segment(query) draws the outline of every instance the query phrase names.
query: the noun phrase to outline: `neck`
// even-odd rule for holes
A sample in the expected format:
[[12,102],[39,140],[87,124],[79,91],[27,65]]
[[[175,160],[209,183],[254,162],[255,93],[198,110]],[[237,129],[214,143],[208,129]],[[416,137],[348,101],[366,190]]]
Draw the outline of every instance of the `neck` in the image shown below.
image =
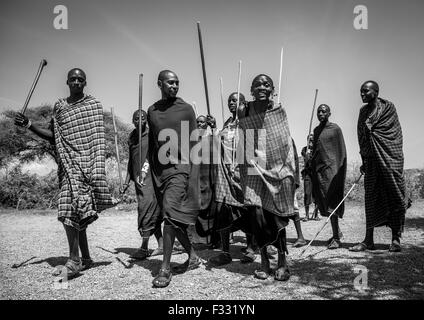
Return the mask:
[[79,100],[83,98],[84,97],[84,93],[82,92],[78,92],[80,93],[71,93],[69,97],[67,98],[68,102],[72,102],[71,103]]
[[269,105],[270,101],[271,100],[262,100],[258,101],[254,101],[254,105],[256,109],[258,112],[262,112],[266,111]]

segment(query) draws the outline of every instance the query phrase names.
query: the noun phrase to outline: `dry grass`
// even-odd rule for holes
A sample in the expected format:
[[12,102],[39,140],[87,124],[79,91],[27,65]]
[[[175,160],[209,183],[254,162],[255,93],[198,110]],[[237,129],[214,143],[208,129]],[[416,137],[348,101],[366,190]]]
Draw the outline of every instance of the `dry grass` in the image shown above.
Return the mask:
[[[136,212],[112,209],[102,214],[99,220],[89,227],[88,232],[92,256],[96,262],[95,267],[82,273],[79,277],[70,280],[68,289],[54,289],[55,278],[51,274],[55,266],[65,263],[68,249],[63,226],[56,220],[55,211],[22,211],[4,210],[0,212],[0,299],[127,299],[157,300],[168,299],[261,299],[269,300],[300,299],[424,299],[424,214],[424,202],[415,202],[408,212],[405,231],[402,242],[404,251],[393,255],[387,252],[391,232],[386,228],[376,229],[375,238],[379,250],[373,252],[351,253],[345,248],[363,239],[365,221],[362,204],[349,203],[341,227],[344,234],[344,248],[332,251],[326,250],[325,241],[330,235],[329,225],[308,250],[306,259],[297,258],[301,250],[289,247],[292,278],[288,282],[282,283],[269,279],[265,281],[254,279],[252,275],[254,270],[259,267],[260,260],[259,255],[254,263],[246,265],[240,263],[243,234],[237,234],[231,249],[234,259],[232,264],[218,268],[205,266],[185,274],[174,276],[169,287],[162,289],[153,289],[151,282],[161,263],[161,257],[152,257],[147,260],[132,263],[128,256],[139,247],[140,240],[136,227]],[[368,270],[368,290],[360,292],[353,287],[355,276],[354,268],[359,265],[365,266]],[[307,239],[311,239],[325,220],[302,223],[303,230]],[[199,253],[205,260],[216,253],[198,246]],[[185,254],[173,255],[172,263],[182,263],[186,258]],[[288,229],[289,240],[295,240],[295,229],[291,224]],[[34,256],[36,257],[18,268],[11,268],[13,264],[22,262]],[[156,243],[152,238],[151,247],[155,247]]]

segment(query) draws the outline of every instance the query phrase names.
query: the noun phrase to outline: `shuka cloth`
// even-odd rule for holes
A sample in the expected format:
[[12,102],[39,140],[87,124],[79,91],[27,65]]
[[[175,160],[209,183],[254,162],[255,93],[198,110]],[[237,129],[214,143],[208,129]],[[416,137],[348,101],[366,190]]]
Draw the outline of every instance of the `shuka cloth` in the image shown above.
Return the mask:
[[[322,216],[329,216],[341,201],[344,197],[344,190],[347,166],[347,157],[345,144],[342,132],[338,125],[327,121],[325,125],[321,124],[314,129],[314,141],[311,161],[312,171],[312,182],[314,199]],[[344,202],[337,210],[335,214],[342,218],[344,213]]]
[[[138,205],[138,231],[142,237],[149,237],[155,233],[161,225],[162,220],[160,208],[157,201],[151,175],[150,167],[144,180],[144,186],[140,188],[138,183],[134,183],[136,192]],[[139,137],[138,130],[134,129],[130,134],[128,141],[129,149],[129,155],[128,170],[131,180],[136,181],[141,173],[142,164],[147,160],[148,148],[148,129],[146,128],[142,134],[141,140],[142,144],[142,155],[141,159],[142,163],[140,163],[139,150]]]
[[62,223],[82,231],[92,222],[98,218],[98,213],[113,206],[111,195],[106,181],[105,166],[105,137],[102,104],[92,96],[85,95],[82,99],[76,102],[69,104],[66,99],[61,99],[55,104],[53,112],[53,120],[54,140],[56,147],[58,163],[58,171],[60,192],[58,204],[58,218]]
[[[155,188],[156,195],[159,204],[162,209],[162,215],[166,220],[175,226],[179,224],[188,225],[194,225],[196,221],[200,207],[199,202],[199,165],[193,163],[190,159],[190,153],[191,149],[196,142],[190,141],[190,135],[197,128],[195,114],[192,107],[180,98],[172,98],[158,101],[148,109],[147,117],[149,129],[149,160],[153,183]],[[159,155],[165,152],[169,157],[170,161],[167,163],[161,163]],[[165,141],[159,141],[160,134],[168,139]],[[176,155],[171,151],[176,149]]]
[[307,147],[303,147],[305,148],[302,148],[302,153],[304,156],[304,168],[301,172],[301,175],[304,181],[304,205],[306,206],[312,204],[313,201],[312,192],[313,191],[312,182],[310,162],[310,157],[308,152],[307,151]]
[[371,108],[367,105],[362,107],[359,114],[357,129],[360,150],[365,170],[365,175],[364,179],[365,187],[365,202],[366,224],[367,228],[371,228],[386,225],[395,230],[403,231],[407,202],[405,191],[403,143],[402,129],[399,121],[395,106],[389,101],[379,98],[376,109],[371,113]]
[[[275,106],[272,102],[266,111],[262,113],[255,112],[253,103],[249,102],[240,112],[239,124],[244,136],[244,160],[242,165],[240,165],[241,179],[241,183],[244,195],[244,205],[260,207],[266,211],[282,217],[287,217],[294,214],[293,204],[295,188],[295,176],[296,172],[293,145],[285,109],[279,104]],[[253,155],[255,155],[256,164],[252,165]],[[265,138],[266,145],[259,140]],[[238,142],[238,150],[240,149],[240,145],[243,141]],[[255,138],[250,137],[253,133]],[[254,153],[250,152],[254,149]]]

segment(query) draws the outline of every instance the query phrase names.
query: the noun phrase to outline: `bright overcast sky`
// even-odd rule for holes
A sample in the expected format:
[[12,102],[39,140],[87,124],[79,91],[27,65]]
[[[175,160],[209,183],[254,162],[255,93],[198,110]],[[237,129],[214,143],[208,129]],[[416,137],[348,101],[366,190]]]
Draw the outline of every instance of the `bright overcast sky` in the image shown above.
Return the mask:
[[[319,89],[318,104],[327,103],[332,109],[331,121],[341,126],[345,138],[349,160],[359,161],[356,124],[361,103],[359,92],[360,86],[365,80],[373,79],[380,83],[382,97],[395,103],[403,129],[405,161],[405,168],[424,167],[424,135],[418,134],[424,115],[420,94],[424,92],[424,2],[420,0],[413,1],[377,0],[368,1],[334,0],[246,0],[204,1],[200,0],[104,1],[85,0],[35,1],[1,1],[0,8],[0,111],[9,108],[18,110],[22,107],[41,59],[46,58],[48,62],[32,98],[30,106],[54,102],[57,98],[67,96],[66,73],[71,67],[80,67],[86,71],[88,78],[87,92],[99,98],[107,111],[111,106],[122,120],[129,123],[138,103],[138,73],[144,73],[144,110],[161,96],[155,82],[160,69],[172,69],[180,78],[180,96],[189,103],[196,102],[199,113],[206,114],[206,108],[196,23],[201,22],[212,114],[217,118],[218,125],[222,125],[219,77],[223,77],[225,100],[237,86],[238,60],[242,61],[241,91],[250,99],[249,89],[253,77],[260,73],[270,74],[278,87],[280,51],[284,46],[284,57],[282,87],[282,101],[288,112],[291,131],[299,149],[305,144],[312,108],[315,89]],[[355,5],[365,5],[368,9],[368,30],[355,30],[353,25]],[[68,30],[56,30],[52,24],[56,15],[52,12],[56,5],[65,5],[68,10]]]

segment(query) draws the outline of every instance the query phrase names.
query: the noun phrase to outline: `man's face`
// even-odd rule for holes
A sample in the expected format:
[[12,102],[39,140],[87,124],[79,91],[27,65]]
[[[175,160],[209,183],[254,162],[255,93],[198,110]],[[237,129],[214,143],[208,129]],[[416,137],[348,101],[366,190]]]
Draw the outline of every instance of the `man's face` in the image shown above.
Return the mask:
[[372,86],[373,85],[369,83],[365,83],[361,88],[360,93],[363,103],[368,103],[372,101],[377,98],[378,94],[377,93]]
[[175,98],[178,92],[179,88],[179,80],[177,76],[173,73],[167,73],[163,80],[159,81],[159,85],[163,94],[165,98]]
[[[236,111],[237,107],[237,94],[233,94],[229,96],[228,101],[228,107],[231,113],[234,113]],[[244,101],[240,95],[240,105],[244,103]]]
[[325,106],[320,106],[319,108],[318,106],[317,114],[318,120],[321,122],[326,122],[331,114],[329,109]]
[[201,116],[197,118],[197,125],[198,129],[205,129],[207,128],[207,124],[206,117]]
[[[133,116],[133,123],[136,128],[140,127],[139,126],[139,122],[140,118],[139,116],[139,112],[136,112]],[[147,120],[144,112],[142,112],[141,115],[141,125],[143,126],[145,125]]]
[[264,76],[262,76],[257,79],[253,83],[251,88],[252,94],[256,101],[264,101],[269,100],[270,97],[273,92],[273,85],[271,81],[268,77]]
[[78,69],[73,69],[68,75],[67,84],[69,87],[71,94],[78,94],[83,92],[84,88],[86,85],[86,77],[83,71],[82,71]]

